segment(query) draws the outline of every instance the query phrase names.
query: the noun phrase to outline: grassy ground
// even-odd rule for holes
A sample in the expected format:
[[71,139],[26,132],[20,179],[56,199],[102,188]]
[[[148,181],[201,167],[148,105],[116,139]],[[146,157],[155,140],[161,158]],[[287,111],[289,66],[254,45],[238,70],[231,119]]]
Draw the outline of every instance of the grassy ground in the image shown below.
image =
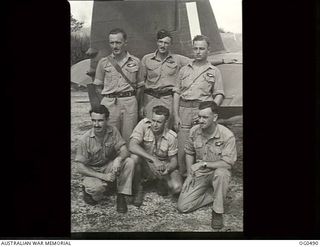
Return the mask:
[[[182,232],[186,231],[205,232],[210,232],[214,230],[210,227],[211,213],[211,208],[209,205],[189,214],[180,214],[176,208],[176,201],[170,197],[159,197],[153,188],[149,188],[145,195],[143,204],[139,209],[132,205],[128,205],[128,214],[117,214],[115,207],[115,196],[111,196],[106,200],[94,206],[87,205],[82,201],[81,182],[81,176],[75,172],[74,159],[77,140],[84,132],[91,128],[91,123],[88,112],[90,107],[86,92],[75,91],[71,93],[71,181],[71,212],[72,232]],[[236,232],[243,231],[243,190],[242,167],[242,120],[227,126],[235,133],[237,141],[238,160],[232,170],[232,176],[226,200],[224,220],[225,227],[218,231],[227,232]]]

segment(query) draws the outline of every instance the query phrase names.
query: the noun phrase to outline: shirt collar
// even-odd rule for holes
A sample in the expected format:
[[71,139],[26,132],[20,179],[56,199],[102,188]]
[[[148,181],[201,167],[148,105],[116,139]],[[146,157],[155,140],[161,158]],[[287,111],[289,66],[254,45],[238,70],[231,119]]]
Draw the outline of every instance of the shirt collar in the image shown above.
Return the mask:
[[[129,59],[132,59],[132,55],[127,51],[126,50],[126,55],[120,63],[123,62],[124,65]],[[112,52],[111,55],[114,59],[115,57],[113,53]]]
[[200,127],[199,125],[198,132],[198,133],[204,137],[204,138],[208,140],[216,138],[217,139],[221,138],[220,137],[220,132],[218,124],[217,123],[215,130],[208,138],[204,136],[201,128]]
[[[158,48],[153,54],[152,52],[152,56],[151,59],[155,59],[155,60],[159,61],[161,60],[157,59]],[[171,51],[169,51],[167,57],[163,60],[165,61],[170,57],[172,57],[172,55]]]
[[[106,129],[106,133],[111,133],[112,131],[112,127],[108,125]],[[90,136],[91,138],[95,138],[96,137],[94,133],[94,128],[92,128],[91,131]]]
[[[212,64],[208,61],[207,62],[207,63],[203,65],[203,68],[205,68],[204,71],[210,68],[214,69],[212,68],[214,68]],[[193,65],[195,61],[195,59],[193,59],[186,65],[188,66],[192,68],[193,68]]]

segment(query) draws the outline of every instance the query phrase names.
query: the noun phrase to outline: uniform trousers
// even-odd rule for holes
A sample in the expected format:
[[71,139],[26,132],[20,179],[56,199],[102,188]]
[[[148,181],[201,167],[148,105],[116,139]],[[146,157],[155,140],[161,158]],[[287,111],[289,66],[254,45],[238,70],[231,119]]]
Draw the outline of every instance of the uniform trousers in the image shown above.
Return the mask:
[[179,127],[178,134],[178,157],[179,171],[182,176],[185,177],[187,176],[187,170],[185,162],[185,157],[184,146],[189,136],[190,129],[191,129],[194,124],[198,119],[198,113],[199,111],[198,107],[194,108],[189,108],[181,106],[179,106],[179,113],[181,124]]
[[[123,161],[122,168],[119,175],[116,179],[116,187],[117,193],[128,195],[132,195],[132,185],[134,174],[134,162],[132,158],[128,158]],[[86,193],[92,196],[94,200],[98,201],[104,198],[104,193],[107,189],[108,186],[114,187],[113,184],[100,179],[95,177],[85,177],[83,180],[83,184],[85,188]],[[109,161],[106,165],[99,167],[90,167],[98,172],[106,174],[111,172],[113,167],[113,161]]]
[[224,203],[226,196],[231,175],[229,170],[224,168],[217,168],[211,172],[203,174],[196,172],[194,184],[189,190],[185,191],[186,187],[188,186],[191,179],[192,179],[191,175],[188,176],[183,185],[181,193],[178,200],[178,211],[185,213],[193,211],[201,207],[213,202],[213,210],[217,213],[224,213]]
[[103,97],[101,104],[107,107],[110,113],[109,120],[109,124],[117,128],[128,145],[130,139],[130,135],[137,124],[138,118],[138,106],[137,101],[135,96],[131,96],[129,97],[111,98]]

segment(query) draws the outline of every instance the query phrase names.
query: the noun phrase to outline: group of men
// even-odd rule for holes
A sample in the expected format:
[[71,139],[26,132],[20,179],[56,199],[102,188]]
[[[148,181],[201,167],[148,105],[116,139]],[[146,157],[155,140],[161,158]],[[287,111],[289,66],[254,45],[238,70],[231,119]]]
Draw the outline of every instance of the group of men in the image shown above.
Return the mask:
[[167,30],[160,30],[157,34],[157,51],[146,55],[140,60],[126,51],[127,36],[124,30],[117,28],[110,31],[108,39],[112,54],[100,60],[97,66],[94,82],[97,94],[101,95],[101,102],[97,105],[92,105],[90,112],[93,128],[83,135],[80,139],[75,160],[79,172],[84,175],[83,186],[84,201],[91,205],[95,205],[116,190],[117,194],[117,212],[127,213],[127,202],[139,207],[143,204],[143,181],[153,181],[159,195],[166,196],[169,192],[174,198],[178,198],[177,207],[180,212],[188,213],[212,202],[212,228],[219,229],[223,227],[224,202],[230,178],[230,169],[236,160],[235,137],[229,129],[217,123],[218,107],[222,102],[224,97],[222,78],[219,70],[207,60],[210,44],[207,36],[197,35],[192,42],[194,59],[171,53],[169,48],[172,43],[172,36]]

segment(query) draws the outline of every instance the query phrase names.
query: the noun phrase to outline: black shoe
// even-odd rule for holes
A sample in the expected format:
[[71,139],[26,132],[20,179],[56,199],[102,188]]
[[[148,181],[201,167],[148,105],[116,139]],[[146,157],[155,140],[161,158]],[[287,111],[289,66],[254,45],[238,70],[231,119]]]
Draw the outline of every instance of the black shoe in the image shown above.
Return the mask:
[[211,226],[212,228],[217,230],[223,228],[223,214],[216,213],[213,209],[212,211],[212,215]]
[[90,195],[85,191],[85,187],[82,187],[83,191],[83,199],[85,202],[86,203],[93,206],[97,204],[98,202],[93,199],[91,195]]
[[122,213],[126,213],[128,209],[127,207],[127,203],[126,200],[125,195],[118,193],[117,196],[117,212]]
[[168,194],[168,188],[166,183],[167,182],[161,179],[157,182],[157,191],[158,195],[163,196],[167,196]]
[[134,196],[133,203],[134,206],[139,207],[142,205],[143,201],[144,194],[143,191],[143,186],[141,185],[139,185],[136,192]]

